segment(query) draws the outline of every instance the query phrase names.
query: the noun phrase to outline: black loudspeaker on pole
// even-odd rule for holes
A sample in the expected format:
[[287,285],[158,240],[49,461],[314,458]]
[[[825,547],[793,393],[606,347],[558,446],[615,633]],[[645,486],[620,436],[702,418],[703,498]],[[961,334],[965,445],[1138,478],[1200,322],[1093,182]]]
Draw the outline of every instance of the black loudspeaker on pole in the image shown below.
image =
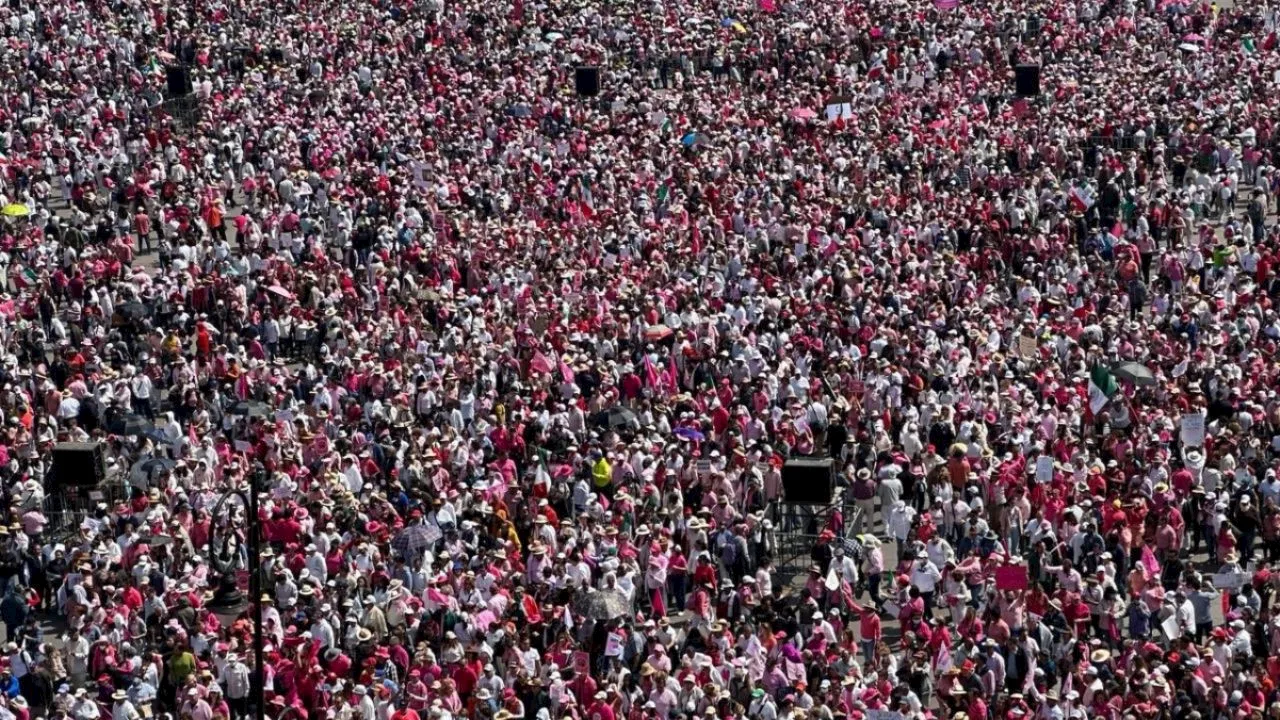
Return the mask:
[[598,95],[600,91],[600,71],[598,67],[592,66],[580,66],[575,69],[575,89],[577,94],[582,97],[594,97]]
[[1020,65],[1015,68],[1015,90],[1018,97],[1034,97],[1040,95],[1040,81],[1041,67],[1037,65]]

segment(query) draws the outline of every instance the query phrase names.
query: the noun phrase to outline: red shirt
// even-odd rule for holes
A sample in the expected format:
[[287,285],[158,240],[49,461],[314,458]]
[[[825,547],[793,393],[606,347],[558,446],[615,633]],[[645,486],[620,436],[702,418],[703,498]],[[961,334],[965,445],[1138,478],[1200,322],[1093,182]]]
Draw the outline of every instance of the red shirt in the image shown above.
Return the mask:
[[873,611],[868,610],[860,614],[859,630],[860,634],[860,638],[864,641],[872,641],[879,642],[882,637],[882,630],[881,621],[879,615]]
[[588,720],[617,720],[613,709],[606,701],[595,701],[588,711]]
[[143,605],[143,599],[139,591],[136,587],[130,586],[124,589],[122,600],[124,604],[132,610],[137,611],[141,609]]
[[714,590],[717,585],[714,567],[706,563],[700,563],[694,571],[693,580],[694,584],[706,583]]
[[463,664],[459,664],[453,671],[452,676],[459,696],[466,696],[470,694],[475,687],[478,678],[476,672],[470,666]]

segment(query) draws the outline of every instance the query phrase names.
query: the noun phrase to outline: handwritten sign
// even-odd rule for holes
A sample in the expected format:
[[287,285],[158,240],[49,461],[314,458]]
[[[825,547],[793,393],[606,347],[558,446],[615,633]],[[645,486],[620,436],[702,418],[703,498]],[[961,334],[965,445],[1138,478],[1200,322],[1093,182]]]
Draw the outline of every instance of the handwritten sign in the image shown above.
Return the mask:
[[1200,413],[1182,415],[1180,433],[1182,445],[1198,447],[1203,445],[1205,437],[1205,415]]
[[997,590],[1025,590],[1029,584],[1028,570],[1025,566],[1017,565],[1005,565],[996,569],[994,574]]

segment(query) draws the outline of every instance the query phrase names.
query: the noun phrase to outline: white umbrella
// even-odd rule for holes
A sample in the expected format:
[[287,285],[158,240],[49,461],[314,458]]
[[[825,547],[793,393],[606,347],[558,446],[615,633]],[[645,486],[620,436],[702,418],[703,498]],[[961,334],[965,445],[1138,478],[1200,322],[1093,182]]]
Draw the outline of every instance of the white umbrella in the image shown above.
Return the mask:
[[1187,52],[1194,53],[1199,53],[1201,49],[1200,46],[1192,43],[1181,43],[1178,47],[1182,50]]

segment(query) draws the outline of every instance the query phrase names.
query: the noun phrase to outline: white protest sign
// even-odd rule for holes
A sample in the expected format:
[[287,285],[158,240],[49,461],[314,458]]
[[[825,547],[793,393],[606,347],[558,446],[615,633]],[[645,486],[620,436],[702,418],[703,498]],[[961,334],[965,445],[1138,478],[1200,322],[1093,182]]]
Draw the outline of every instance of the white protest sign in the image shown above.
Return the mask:
[[1182,445],[1198,447],[1203,445],[1205,437],[1205,415],[1200,413],[1184,414],[1181,420],[1181,429],[1180,434]]
[[1212,576],[1213,586],[1217,589],[1221,589],[1233,591],[1238,590],[1246,584],[1250,577],[1248,573],[1219,573]]
[[1052,456],[1046,455],[1042,455],[1037,458],[1035,469],[1036,483],[1043,484],[1052,482],[1054,469],[1054,460]]

